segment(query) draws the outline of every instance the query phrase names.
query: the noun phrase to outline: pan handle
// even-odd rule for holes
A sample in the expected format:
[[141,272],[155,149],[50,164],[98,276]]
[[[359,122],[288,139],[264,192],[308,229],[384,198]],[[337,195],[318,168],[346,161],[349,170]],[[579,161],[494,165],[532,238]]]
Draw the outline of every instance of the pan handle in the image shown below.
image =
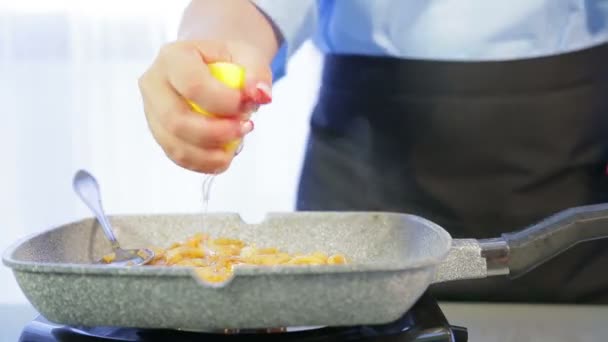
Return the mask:
[[[490,265],[492,255],[499,255],[508,268],[510,278],[517,278],[521,276],[559,254],[579,243],[608,237],[608,203],[576,207],[562,211],[538,223],[520,231],[502,234],[502,239],[508,247],[508,256],[498,253],[489,253],[486,257]],[[487,245],[492,247],[492,242]]]

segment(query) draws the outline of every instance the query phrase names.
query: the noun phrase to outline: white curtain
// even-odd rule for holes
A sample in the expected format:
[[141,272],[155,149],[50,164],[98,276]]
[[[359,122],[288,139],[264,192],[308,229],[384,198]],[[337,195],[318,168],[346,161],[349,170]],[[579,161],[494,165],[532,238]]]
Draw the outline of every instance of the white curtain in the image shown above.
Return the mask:
[[[187,1],[93,1],[24,0],[0,3],[0,149],[2,158],[0,183],[1,229],[0,248],[2,252],[19,238],[45,229],[91,215],[72,192],[70,179],[78,168],[87,168],[99,178],[106,209],[110,214],[129,213],[200,212],[202,176],[179,168],[166,158],[148,132],[137,87],[137,78],[151,62],[161,44],[174,39],[179,18]],[[210,210],[238,212],[248,220],[258,220],[268,211],[292,211],[308,126],[308,117],[316,95],[320,55],[309,45],[305,45],[292,60],[289,67],[289,78],[278,82],[273,90],[274,102],[257,112],[256,129],[246,140],[243,153],[237,157],[230,170],[216,179],[211,193]],[[9,269],[3,266],[0,270],[0,303],[19,303],[25,301]]]

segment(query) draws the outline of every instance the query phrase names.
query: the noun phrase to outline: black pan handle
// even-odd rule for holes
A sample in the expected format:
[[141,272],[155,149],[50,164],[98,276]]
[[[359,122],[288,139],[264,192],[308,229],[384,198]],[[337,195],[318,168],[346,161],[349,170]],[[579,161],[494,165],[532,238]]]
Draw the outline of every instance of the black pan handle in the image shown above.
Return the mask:
[[576,207],[562,211],[538,223],[520,231],[502,234],[502,237],[509,247],[508,265],[510,278],[517,278],[521,276],[559,254],[579,243],[608,237],[608,203]]

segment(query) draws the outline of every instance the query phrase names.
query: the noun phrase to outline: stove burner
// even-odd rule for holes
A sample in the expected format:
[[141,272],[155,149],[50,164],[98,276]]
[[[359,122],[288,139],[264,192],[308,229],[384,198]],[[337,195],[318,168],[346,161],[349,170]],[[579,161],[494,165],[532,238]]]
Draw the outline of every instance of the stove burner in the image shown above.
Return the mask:
[[229,335],[238,334],[251,334],[255,333],[260,334],[284,333],[287,332],[287,328],[282,327],[284,328],[278,328],[256,329],[252,330],[232,329],[224,329],[223,334]]
[[224,329],[223,331],[215,332],[211,331],[210,333],[215,333],[215,334],[219,333],[228,335],[235,334],[268,334],[285,333],[289,333],[301,331],[306,331],[320,329],[325,327],[322,326],[310,327],[280,327],[276,328],[254,329]]
[[[290,328],[264,329],[264,341],[306,342],[337,341],[396,342],[425,341],[448,342],[467,342],[468,336],[466,328],[450,326],[435,300],[430,295],[424,294],[414,306],[414,307],[398,320],[389,324],[379,325],[344,327],[313,327],[293,330]],[[260,335],[259,330],[230,330],[214,333],[206,333],[170,330],[99,327],[90,328],[65,326],[54,324],[40,316],[24,328],[19,342],[85,341],[98,342],[103,341],[146,342],[169,341],[180,342],[211,341],[243,341],[259,339]]]

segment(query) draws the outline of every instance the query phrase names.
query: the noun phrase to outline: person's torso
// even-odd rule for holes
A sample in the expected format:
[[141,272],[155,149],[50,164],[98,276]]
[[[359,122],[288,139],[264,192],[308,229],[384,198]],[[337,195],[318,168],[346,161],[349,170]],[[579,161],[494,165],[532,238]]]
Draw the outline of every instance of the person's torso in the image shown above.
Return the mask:
[[[608,43],[593,48],[558,56],[512,61],[488,62],[455,62],[408,60],[386,57],[327,55],[324,62],[322,85],[311,121],[311,132],[298,193],[298,210],[360,211],[389,211],[420,215],[442,226],[455,238],[493,238],[510,231],[515,231],[566,208],[608,201],[608,179],[606,172],[608,147]],[[608,260],[607,240],[584,243],[567,251],[519,280],[512,282],[497,278],[480,281],[447,283],[432,290],[440,300],[531,301],[580,303],[608,303],[608,277],[603,276]]]
[[324,53],[371,55],[380,55],[415,59],[476,61],[489,60],[507,60],[552,55],[573,51],[608,42],[608,0],[514,0],[508,1],[462,0],[317,0],[318,10],[317,32],[314,38],[316,44]]

